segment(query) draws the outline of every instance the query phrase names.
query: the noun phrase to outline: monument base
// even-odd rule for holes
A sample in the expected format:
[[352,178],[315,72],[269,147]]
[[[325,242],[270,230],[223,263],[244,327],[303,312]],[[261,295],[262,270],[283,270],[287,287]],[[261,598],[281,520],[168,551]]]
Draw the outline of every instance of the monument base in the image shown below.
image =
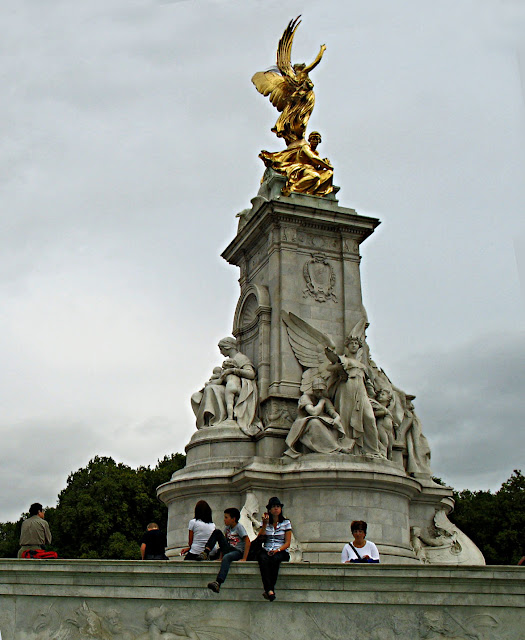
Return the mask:
[[[283,501],[285,514],[292,522],[294,537],[292,545],[295,559],[311,562],[339,562],[343,545],[351,539],[350,524],[352,520],[365,520],[368,524],[367,537],[379,547],[382,563],[419,563],[423,560],[416,556],[411,541],[411,526],[429,526],[438,511],[444,510],[443,519],[452,508],[451,490],[435,483],[429,478],[414,478],[407,475],[400,464],[370,455],[311,454],[294,460],[286,456],[275,458],[254,455],[248,459],[229,455],[234,441],[236,452],[256,446],[254,442],[236,430],[210,428],[197,431],[187,447],[188,465],[173,475],[172,479],[157,489],[158,497],[168,506],[168,557],[181,560],[180,550],[188,544],[188,521],[192,518],[197,500],[205,499],[211,506],[216,524],[221,524],[223,510],[228,507],[242,508],[249,503],[251,516],[260,521],[269,497],[275,495]],[[479,557],[468,552],[469,540],[465,537],[461,547],[449,545],[439,557],[429,557],[443,564],[484,564],[483,557],[471,542]]]
[[76,560],[1,560],[0,565],[0,629],[2,640],[73,640],[96,639],[143,640],[154,638],[205,640],[261,640],[268,637],[269,628],[290,640],[347,640],[355,638],[362,640],[524,640],[523,613],[525,586],[525,573],[521,567],[373,566],[330,564],[282,564],[277,585],[277,599],[273,604],[264,600],[257,563],[233,563],[228,580],[217,595],[205,587],[217,575],[218,562],[106,561]]

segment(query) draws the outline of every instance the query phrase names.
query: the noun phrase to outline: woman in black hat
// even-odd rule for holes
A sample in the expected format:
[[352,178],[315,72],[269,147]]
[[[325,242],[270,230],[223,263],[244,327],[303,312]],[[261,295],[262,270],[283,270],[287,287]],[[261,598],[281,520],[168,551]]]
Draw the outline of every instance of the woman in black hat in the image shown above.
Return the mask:
[[290,521],[284,518],[282,511],[283,505],[277,497],[272,497],[267,504],[262,523],[258,536],[264,536],[265,538],[258,560],[264,589],[263,597],[270,601],[276,600],[275,585],[278,575],[280,563],[289,561],[290,557],[287,550],[291,544],[292,527]]

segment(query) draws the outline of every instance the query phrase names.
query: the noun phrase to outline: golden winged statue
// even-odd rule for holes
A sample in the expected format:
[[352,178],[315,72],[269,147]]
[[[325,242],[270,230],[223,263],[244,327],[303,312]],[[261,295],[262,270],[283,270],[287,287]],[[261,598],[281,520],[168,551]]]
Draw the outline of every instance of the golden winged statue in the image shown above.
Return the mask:
[[270,98],[270,102],[281,112],[272,130],[279,137],[283,138],[288,146],[292,143],[304,139],[306,128],[315,103],[314,86],[308,74],[320,63],[326,46],[322,45],[318,54],[314,61],[309,65],[303,63],[291,65],[291,53],[294,35],[301,21],[299,16],[289,22],[279,42],[277,52],[277,67],[264,72],[257,72],[252,78],[252,82],[261,94]]
[[282,191],[283,195],[289,195],[293,192],[321,196],[327,195],[333,191],[332,180],[333,168],[328,158],[321,158],[316,150],[321,141],[319,132],[312,132],[307,142],[305,136],[306,128],[315,103],[314,86],[308,74],[319,64],[326,49],[325,44],[321,45],[318,55],[311,64],[291,64],[291,52],[294,35],[301,21],[299,16],[289,22],[279,42],[277,52],[277,67],[264,72],[257,72],[252,78],[252,82],[261,94],[270,98],[270,102],[277,108],[280,114],[272,131],[285,140],[287,147],[284,151],[276,152],[262,151],[259,156],[267,167],[286,177],[288,181]]

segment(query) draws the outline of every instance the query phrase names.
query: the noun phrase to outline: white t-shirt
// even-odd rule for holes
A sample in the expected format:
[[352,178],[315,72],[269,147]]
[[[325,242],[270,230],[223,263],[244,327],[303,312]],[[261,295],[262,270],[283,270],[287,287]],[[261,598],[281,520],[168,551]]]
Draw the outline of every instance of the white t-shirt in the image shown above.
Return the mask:
[[204,549],[206,543],[216,527],[215,527],[214,523],[206,523],[200,520],[191,519],[188,525],[189,531],[193,531],[193,541],[190,549],[190,553],[195,554],[201,553]]
[[[355,547],[357,551],[362,558],[367,555],[374,560],[379,560],[380,558],[378,550],[376,546],[373,542],[366,541],[364,546],[361,548]],[[351,544],[346,544],[342,550],[341,561],[343,564],[358,557],[353,550],[350,545]]]

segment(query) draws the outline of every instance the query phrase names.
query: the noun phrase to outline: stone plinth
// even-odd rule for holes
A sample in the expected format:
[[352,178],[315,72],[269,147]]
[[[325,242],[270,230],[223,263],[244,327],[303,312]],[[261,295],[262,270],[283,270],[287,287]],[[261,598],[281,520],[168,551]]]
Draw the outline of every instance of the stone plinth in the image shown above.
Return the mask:
[[[302,371],[291,349],[281,315],[281,311],[292,312],[332,337],[338,349],[342,349],[344,338],[366,313],[363,307],[359,266],[360,262],[359,246],[379,224],[379,220],[357,214],[355,210],[339,206],[334,196],[322,198],[299,194],[286,197],[279,194],[286,180],[271,171],[257,198],[252,199],[253,209],[243,213],[238,233],[221,256],[230,263],[240,267],[240,295],[234,316],[233,331],[240,349],[257,366],[262,415],[267,429],[283,427],[283,412],[294,418]],[[265,436],[272,436],[272,431],[266,431]]]
[[159,498],[169,506],[168,557],[179,559],[180,549],[187,544],[187,522],[198,499],[206,499],[214,513],[216,523],[220,522],[223,509],[232,505],[241,509],[248,491],[255,495],[263,511],[269,495],[278,495],[285,504],[285,515],[292,520],[295,536],[304,560],[338,562],[343,545],[350,539],[349,523],[354,519],[363,519],[368,522],[368,537],[377,544],[384,563],[419,562],[415,557],[410,542],[411,503],[415,503],[428,520],[450,495],[450,490],[431,483],[428,487],[420,480],[408,477],[396,464],[385,460],[375,460],[361,456],[329,455],[313,454],[294,461],[286,458],[274,459],[254,456],[249,462],[241,461],[233,455],[229,458],[207,459],[191,463],[184,469],[175,473],[172,480],[158,488]]
[[215,464],[221,461],[237,462],[242,462],[254,456],[256,449],[254,440],[241,432],[237,425],[226,427],[224,422],[220,427],[204,428],[195,432],[190,441],[186,446],[187,466],[200,463],[205,466],[209,466],[211,459]]
[[525,571],[519,567],[439,567],[334,565],[311,563],[282,565],[277,586],[277,601],[271,604],[261,597],[262,588],[257,565],[253,563],[234,563],[220,595],[210,592],[205,585],[216,576],[218,563],[115,561],[35,561],[1,560],[0,565],[0,629],[2,640],[111,639],[142,640],[161,637],[226,640],[264,640],[270,620],[275,620],[280,634],[291,640],[348,640],[353,637],[362,640],[433,640],[445,638],[460,640],[523,640],[523,615],[525,600]]
[[[453,506],[451,489],[433,483],[429,463],[430,451],[410,395],[395,386],[385,372],[373,360],[366,339],[367,316],[362,301],[360,270],[360,245],[376,229],[380,220],[357,214],[355,210],[340,206],[334,194],[324,197],[296,194],[282,196],[285,179],[268,169],[251,208],[241,212],[237,234],[221,256],[240,269],[240,297],[234,313],[233,337],[220,340],[220,354],[238,358],[237,376],[252,376],[243,380],[245,396],[240,386],[226,413],[227,374],[220,368],[191,399],[199,427],[187,446],[187,465],[158,489],[158,496],[168,507],[168,557],[180,559],[180,550],[188,544],[187,526],[197,501],[203,499],[211,505],[217,525],[226,507],[258,506],[249,514],[260,522],[269,496],[278,496],[285,504],[284,514],[292,520],[294,556],[309,562],[339,560],[342,546],[349,541],[351,520],[365,520],[368,524],[368,538],[377,544],[384,563],[484,564],[483,557],[475,545],[446,518]],[[241,421],[250,407],[250,421]],[[301,414],[298,419],[298,400],[301,395]]]

